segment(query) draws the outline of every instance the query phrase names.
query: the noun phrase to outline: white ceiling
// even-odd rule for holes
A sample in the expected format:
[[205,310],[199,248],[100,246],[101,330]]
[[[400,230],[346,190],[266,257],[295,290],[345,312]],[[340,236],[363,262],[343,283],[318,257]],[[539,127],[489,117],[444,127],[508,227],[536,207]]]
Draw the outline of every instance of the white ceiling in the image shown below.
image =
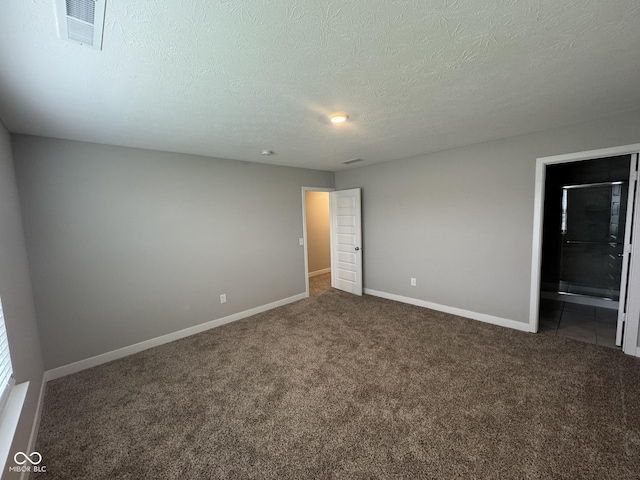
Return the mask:
[[[102,52],[58,39],[53,0],[2,0],[0,7],[0,117],[11,132],[337,171],[341,162],[359,156],[370,164],[582,121],[640,108],[640,2],[636,0],[349,0],[107,0],[103,48]],[[347,111],[352,121],[336,128],[326,117],[335,111]],[[260,156],[262,148],[277,152],[271,157]]]

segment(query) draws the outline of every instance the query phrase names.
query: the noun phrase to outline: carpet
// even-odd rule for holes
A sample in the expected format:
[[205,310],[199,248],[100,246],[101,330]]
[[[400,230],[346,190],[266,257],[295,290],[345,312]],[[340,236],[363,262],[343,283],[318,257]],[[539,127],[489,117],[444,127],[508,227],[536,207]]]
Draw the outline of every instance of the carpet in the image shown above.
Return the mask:
[[309,294],[313,297],[318,296],[324,293],[331,288],[331,273],[326,273],[309,278]]
[[640,361],[615,350],[559,337],[529,334],[371,296],[357,297],[331,289],[319,295],[48,383],[36,450],[41,453],[48,472],[31,476],[36,479],[207,479],[428,478],[637,479],[640,469]]

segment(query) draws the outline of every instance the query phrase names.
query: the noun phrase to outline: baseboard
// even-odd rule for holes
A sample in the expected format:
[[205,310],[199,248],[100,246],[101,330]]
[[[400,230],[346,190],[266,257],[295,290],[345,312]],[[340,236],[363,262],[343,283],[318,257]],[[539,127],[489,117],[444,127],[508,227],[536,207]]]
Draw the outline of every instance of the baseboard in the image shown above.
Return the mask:
[[636,349],[636,357],[640,357],[640,347],[639,345]]
[[527,332],[535,332],[530,324],[517,321],[480,313],[434,303],[409,297],[383,292],[365,288],[364,293],[366,294],[427,308],[480,321],[483,322]]
[[218,319],[138,343],[76,362],[49,370],[45,371],[45,376],[46,382],[90,368],[161,345],[199,333],[229,323],[288,304],[307,298],[306,293],[302,293],[297,295]]
[[312,272],[310,272],[308,276],[311,277],[313,277],[331,272],[331,268],[327,268],[325,269],[319,270]]
[[[43,375],[41,386],[31,431],[26,452],[31,452],[35,451],[35,447],[40,424],[46,386],[46,382],[45,375]],[[22,472],[19,480],[26,480],[29,476],[29,472]]]
[[46,380],[44,374],[43,376],[42,383],[38,399],[38,402],[34,418],[32,429],[29,440],[28,447],[28,451],[31,452],[34,450],[40,423],[41,416],[44,400],[45,391],[46,387]]

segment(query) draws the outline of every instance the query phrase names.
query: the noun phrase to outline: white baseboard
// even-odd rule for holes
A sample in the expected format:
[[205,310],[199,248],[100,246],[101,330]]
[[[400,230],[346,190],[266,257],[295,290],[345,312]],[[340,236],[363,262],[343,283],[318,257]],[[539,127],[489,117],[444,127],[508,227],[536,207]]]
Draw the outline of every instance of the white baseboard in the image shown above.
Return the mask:
[[[46,386],[46,382],[45,375],[43,375],[42,381],[35,413],[31,431],[26,452],[31,452],[35,451],[35,447],[40,424]],[[24,480],[28,478],[30,472],[22,472],[19,480]]]
[[530,324],[494,316],[461,309],[434,303],[409,297],[383,292],[365,288],[364,293],[366,294],[427,308],[480,321],[483,322],[527,332],[534,332],[534,328]]
[[331,268],[327,268],[325,269],[319,270],[312,272],[310,272],[308,276],[311,277],[313,277],[331,272]]
[[43,374],[42,384],[41,386],[33,424],[29,440],[28,447],[28,451],[30,452],[34,451],[37,435],[39,428],[44,400],[45,391],[46,387],[46,380]]
[[127,356],[192,335],[269,310],[307,298],[306,292],[297,295],[241,312],[195,326],[138,343],[76,362],[49,370],[45,371],[45,377],[46,381],[53,380],[68,375]]

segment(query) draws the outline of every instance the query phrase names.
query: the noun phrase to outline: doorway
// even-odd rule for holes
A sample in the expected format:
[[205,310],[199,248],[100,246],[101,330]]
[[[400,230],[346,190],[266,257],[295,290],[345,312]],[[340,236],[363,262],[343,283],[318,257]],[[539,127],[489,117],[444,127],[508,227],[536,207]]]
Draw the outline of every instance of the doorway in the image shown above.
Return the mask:
[[328,191],[322,191],[306,190],[305,195],[305,251],[308,292],[309,296],[315,297],[320,295],[331,288],[331,261],[330,200]]
[[546,172],[542,254],[539,331],[609,347],[615,348],[624,252],[631,155],[618,156],[549,165]]
[[[355,188],[337,191],[326,188],[302,187],[303,238],[299,239],[304,248],[304,256],[306,296],[310,296],[310,285],[321,293],[332,288],[361,296],[363,292],[362,249],[361,188]],[[328,257],[327,254],[327,228],[328,230]]]
[[640,303],[630,287],[640,281],[640,265],[634,265],[631,250],[637,228],[638,202],[636,193],[637,179],[638,145],[538,159],[536,175],[536,198],[534,214],[534,246],[533,255],[531,320],[532,330],[614,348],[623,347],[624,353],[637,354],[638,319],[634,312],[640,313]]

